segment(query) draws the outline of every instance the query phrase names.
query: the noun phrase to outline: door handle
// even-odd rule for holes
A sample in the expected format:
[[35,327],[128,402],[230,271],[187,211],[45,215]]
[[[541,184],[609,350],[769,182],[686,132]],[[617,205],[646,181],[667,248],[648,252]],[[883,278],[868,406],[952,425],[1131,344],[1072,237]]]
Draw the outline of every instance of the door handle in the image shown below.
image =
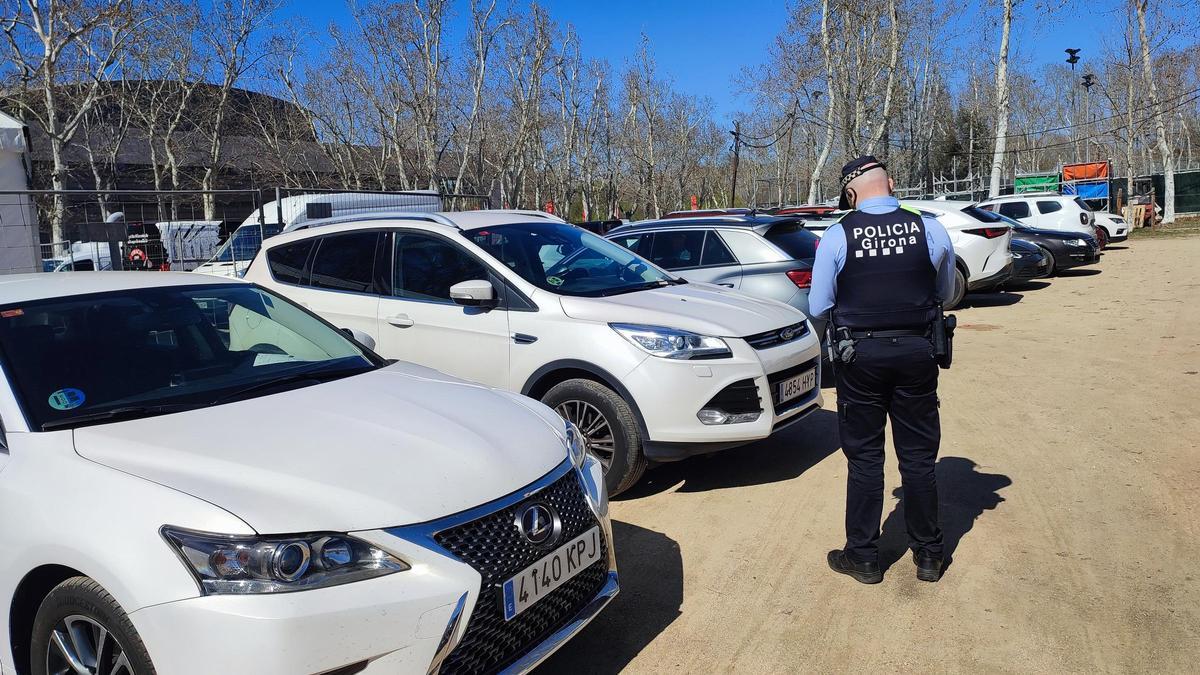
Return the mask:
[[416,323],[406,313],[388,317],[385,319],[391,325],[402,328],[412,327]]

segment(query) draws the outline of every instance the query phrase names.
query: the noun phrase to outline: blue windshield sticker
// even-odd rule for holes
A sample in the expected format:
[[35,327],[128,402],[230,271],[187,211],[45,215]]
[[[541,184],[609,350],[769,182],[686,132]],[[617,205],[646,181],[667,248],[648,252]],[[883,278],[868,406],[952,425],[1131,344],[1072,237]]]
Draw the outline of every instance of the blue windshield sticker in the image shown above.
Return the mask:
[[76,408],[84,404],[86,397],[83,391],[75,388],[65,388],[54,392],[49,397],[48,402],[51,407],[57,410],[64,411]]

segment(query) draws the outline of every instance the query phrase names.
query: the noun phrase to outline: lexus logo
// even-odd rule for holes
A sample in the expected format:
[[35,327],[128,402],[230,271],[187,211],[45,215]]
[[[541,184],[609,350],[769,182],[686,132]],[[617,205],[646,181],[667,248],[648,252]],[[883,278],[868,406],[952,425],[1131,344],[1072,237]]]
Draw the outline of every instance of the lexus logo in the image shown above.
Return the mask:
[[786,341],[790,341],[795,337],[796,333],[796,329],[792,327],[788,327],[781,330],[779,334],[781,340]]
[[556,543],[561,535],[562,523],[558,515],[549,505],[539,502],[534,502],[518,508],[515,525],[521,533],[531,544],[541,547],[547,547]]

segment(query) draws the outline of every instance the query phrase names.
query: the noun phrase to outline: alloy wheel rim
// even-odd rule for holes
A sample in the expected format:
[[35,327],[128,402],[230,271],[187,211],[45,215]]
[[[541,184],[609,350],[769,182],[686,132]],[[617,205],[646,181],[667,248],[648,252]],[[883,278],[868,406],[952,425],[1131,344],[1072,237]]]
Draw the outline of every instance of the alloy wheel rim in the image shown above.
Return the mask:
[[53,675],[134,675],[134,670],[123,647],[107,628],[93,618],[80,615],[70,615],[58,622],[52,630],[47,648],[46,658],[47,672]]
[[590,403],[580,400],[568,400],[559,404],[555,409],[559,414],[578,428],[584,439],[586,450],[600,462],[606,473],[610,467],[616,452],[614,435],[612,427],[603,413]]

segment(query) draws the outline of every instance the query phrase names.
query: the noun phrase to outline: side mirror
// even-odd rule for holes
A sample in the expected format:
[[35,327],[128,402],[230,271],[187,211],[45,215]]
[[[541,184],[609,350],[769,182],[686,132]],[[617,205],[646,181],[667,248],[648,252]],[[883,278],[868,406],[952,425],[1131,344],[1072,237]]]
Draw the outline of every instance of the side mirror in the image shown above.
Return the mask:
[[450,297],[457,304],[470,307],[493,306],[496,302],[496,292],[490,281],[484,280],[468,280],[452,285],[449,291]]
[[344,328],[339,329],[346,335],[368,349],[373,351],[376,346],[376,342],[371,336],[364,332],[356,329]]

